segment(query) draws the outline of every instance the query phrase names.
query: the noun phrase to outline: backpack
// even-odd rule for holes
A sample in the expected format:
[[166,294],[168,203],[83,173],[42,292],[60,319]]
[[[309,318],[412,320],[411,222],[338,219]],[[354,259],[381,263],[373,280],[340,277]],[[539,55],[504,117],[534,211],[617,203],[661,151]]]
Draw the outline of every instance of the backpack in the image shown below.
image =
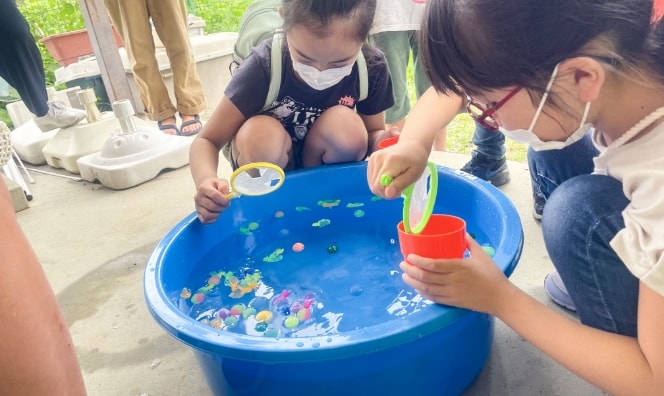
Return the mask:
[[[272,36],[270,84],[263,109],[267,109],[276,99],[281,85],[282,65],[282,47],[283,35],[280,30],[283,24],[283,20],[280,15],[278,10],[281,4],[281,0],[256,0],[249,5],[240,20],[238,35],[233,50],[233,60],[229,68],[232,73],[251,52],[253,48]],[[361,50],[357,59],[359,78],[359,86],[360,90],[359,101],[366,99],[368,95],[368,74],[366,62]]]

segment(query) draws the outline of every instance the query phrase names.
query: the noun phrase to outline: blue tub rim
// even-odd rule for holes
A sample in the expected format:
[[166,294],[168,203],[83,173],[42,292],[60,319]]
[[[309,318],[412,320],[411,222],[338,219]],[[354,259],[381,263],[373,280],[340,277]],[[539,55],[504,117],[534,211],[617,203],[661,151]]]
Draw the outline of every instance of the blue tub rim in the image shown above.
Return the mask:
[[[373,352],[416,340],[452,324],[471,312],[464,309],[434,304],[419,311],[378,325],[337,334],[291,338],[284,337],[272,338],[222,331],[198,322],[184,313],[169,300],[169,294],[161,283],[164,258],[175,242],[182,238],[189,227],[201,226],[195,212],[188,215],[171,229],[158,243],[150,256],[145,270],[144,283],[144,294],[149,311],[157,323],[169,334],[185,344],[201,351],[235,359],[275,363],[284,362],[302,362],[346,358]],[[437,165],[439,176],[452,177],[461,183],[470,183],[484,193],[503,211],[503,235],[510,235],[497,247],[494,259],[498,258],[506,263],[502,269],[506,276],[511,275],[520,257],[523,245],[523,231],[519,216],[512,202],[499,190],[491,184],[460,171]],[[366,162],[350,164],[328,165],[321,168],[330,171],[348,168],[353,172],[357,166],[366,172]],[[308,169],[289,172],[288,178],[303,177],[314,170]],[[511,228],[512,232],[508,234],[506,228]]]

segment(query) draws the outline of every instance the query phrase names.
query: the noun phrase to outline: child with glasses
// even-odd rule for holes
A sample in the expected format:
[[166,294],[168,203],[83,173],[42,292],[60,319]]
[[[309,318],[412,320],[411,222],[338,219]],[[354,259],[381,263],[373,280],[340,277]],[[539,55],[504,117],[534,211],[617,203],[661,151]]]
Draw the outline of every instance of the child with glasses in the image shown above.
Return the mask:
[[[422,28],[421,50],[433,85],[438,92],[469,95],[481,111],[476,116],[488,115],[509,137],[528,142],[544,153],[573,146],[592,127],[592,141],[599,151],[592,174],[568,178],[553,191],[544,209],[542,233],[550,257],[578,312],[580,322],[551,310],[512,284],[473,239],[467,236],[471,257],[467,259],[428,259],[410,254],[401,265],[404,280],[424,296],[441,303],[493,314],[534,345],[584,379],[612,394],[660,394],[664,383],[664,171],[664,23],[651,23],[653,0],[588,0],[584,1],[488,0],[430,0]],[[421,154],[431,138],[412,131],[401,136],[399,145],[371,157],[367,176],[373,193],[393,199],[420,175],[428,158]],[[387,189],[379,183],[383,173],[395,179]],[[402,143],[413,151],[397,150]]]

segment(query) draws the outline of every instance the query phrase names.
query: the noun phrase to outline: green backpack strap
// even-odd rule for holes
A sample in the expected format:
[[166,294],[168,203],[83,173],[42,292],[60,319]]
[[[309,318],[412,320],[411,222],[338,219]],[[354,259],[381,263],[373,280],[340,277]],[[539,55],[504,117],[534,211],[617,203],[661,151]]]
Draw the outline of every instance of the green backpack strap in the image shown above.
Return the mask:
[[356,61],[358,66],[359,80],[359,85],[360,93],[358,101],[364,101],[368,96],[368,73],[366,61],[362,51],[360,51]]
[[270,83],[263,110],[267,109],[277,98],[280,88],[282,72],[282,47],[283,35],[280,31],[273,35],[270,59],[271,64],[270,71]]

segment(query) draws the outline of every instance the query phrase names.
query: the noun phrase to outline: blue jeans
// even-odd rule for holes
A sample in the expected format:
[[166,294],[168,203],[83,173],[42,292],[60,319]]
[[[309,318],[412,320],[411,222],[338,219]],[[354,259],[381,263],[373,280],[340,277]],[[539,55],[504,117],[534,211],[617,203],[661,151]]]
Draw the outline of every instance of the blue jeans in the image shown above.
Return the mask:
[[621,213],[629,203],[623,192],[621,182],[609,176],[597,175],[581,175],[573,178],[559,185],[551,195],[545,207],[542,222],[542,230],[546,248],[553,263],[576,306],[579,317],[582,323],[599,329],[632,337],[636,336],[637,306],[639,281],[627,268],[610,246],[609,243],[619,230],[624,229],[624,221]]
[[474,150],[485,157],[492,160],[501,160],[505,155],[506,150],[505,145],[505,135],[498,131],[493,131],[486,128],[475,122],[475,130],[472,137],[472,142],[476,147]]
[[534,202],[542,207],[546,203],[548,198],[561,183],[576,176],[592,173],[594,166],[593,159],[599,153],[592,143],[591,134],[587,133],[581,140],[563,149],[557,150],[550,150],[536,151],[529,147],[527,154],[532,186]]

